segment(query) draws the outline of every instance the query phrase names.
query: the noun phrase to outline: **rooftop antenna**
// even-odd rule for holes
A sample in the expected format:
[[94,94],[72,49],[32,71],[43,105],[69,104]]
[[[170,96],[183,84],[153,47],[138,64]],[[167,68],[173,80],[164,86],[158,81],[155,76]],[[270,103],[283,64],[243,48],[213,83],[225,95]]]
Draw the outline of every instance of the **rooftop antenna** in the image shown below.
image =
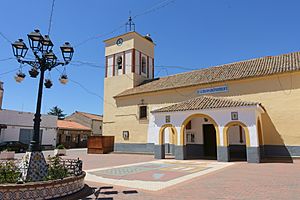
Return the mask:
[[126,25],[126,32],[130,32],[135,31],[135,24],[132,20],[131,13],[131,11],[129,11],[129,15],[128,22],[124,25]]

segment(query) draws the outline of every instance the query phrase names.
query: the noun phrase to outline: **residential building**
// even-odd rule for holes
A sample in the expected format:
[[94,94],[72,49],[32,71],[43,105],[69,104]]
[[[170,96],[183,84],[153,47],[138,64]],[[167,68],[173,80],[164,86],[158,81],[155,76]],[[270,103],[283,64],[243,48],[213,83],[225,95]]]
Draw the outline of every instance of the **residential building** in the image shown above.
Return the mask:
[[[34,113],[27,112],[23,112],[11,110],[0,110],[0,127],[2,127],[0,130],[0,142],[7,141],[19,141],[29,145],[33,135],[33,123]],[[41,123],[40,140],[41,144],[44,149],[53,149],[56,145],[56,138],[57,120],[57,116],[47,115],[41,115]]]
[[90,128],[92,132],[92,135],[102,135],[102,126],[103,116],[95,114],[88,113],[84,112],[76,111],[74,113],[67,117],[65,118],[68,120],[70,120],[78,123],[82,125]]
[[156,158],[164,158],[166,153],[174,154],[175,159],[201,158],[203,157],[216,159],[220,161],[229,161],[236,157],[241,157],[255,163],[260,162],[262,157],[277,156],[300,156],[300,126],[299,122],[300,108],[299,104],[300,96],[300,51],[276,56],[269,56],[231,63],[163,77],[154,78],[154,49],[155,45],[149,36],[143,36],[136,32],[129,32],[122,35],[105,40],[105,49],[106,69],[104,81],[104,103],[103,134],[115,136],[115,151],[130,152],[144,152],[153,153]]
[[80,124],[74,121],[66,120],[57,120],[57,145],[60,144],[64,145],[67,148],[86,148],[87,146],[87,142],[88,136],[92,135],[91,134],[91,128]]

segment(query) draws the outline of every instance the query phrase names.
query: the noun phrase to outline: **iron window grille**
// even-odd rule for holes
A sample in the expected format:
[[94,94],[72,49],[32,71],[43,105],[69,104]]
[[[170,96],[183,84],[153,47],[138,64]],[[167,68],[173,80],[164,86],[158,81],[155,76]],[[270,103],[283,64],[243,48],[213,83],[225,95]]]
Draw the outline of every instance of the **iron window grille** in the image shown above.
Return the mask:
[[139,119],[147,119],[147,106],[140,106],[139,109]]

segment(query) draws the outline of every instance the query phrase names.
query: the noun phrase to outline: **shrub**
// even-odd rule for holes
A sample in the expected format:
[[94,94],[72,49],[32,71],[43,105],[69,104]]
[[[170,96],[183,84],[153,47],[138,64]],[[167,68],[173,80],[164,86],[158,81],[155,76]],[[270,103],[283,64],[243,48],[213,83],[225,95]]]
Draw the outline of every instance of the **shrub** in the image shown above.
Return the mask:
[[0,162],[0,184],[11,183],[17,183],[19,180],[21,176],[21,173],[19,169],[13,161],[8,161],[4,162]]
[[46,179],[49,180],[63,179],[69,175],[68,170],[60,161],[60,157],[58,156],[50,157],[49,155],[48,160],[48,165],[49,163],[48,170],[48,174]]
[[60,144],[55,148],[60,149],[65,149],[64,145]]

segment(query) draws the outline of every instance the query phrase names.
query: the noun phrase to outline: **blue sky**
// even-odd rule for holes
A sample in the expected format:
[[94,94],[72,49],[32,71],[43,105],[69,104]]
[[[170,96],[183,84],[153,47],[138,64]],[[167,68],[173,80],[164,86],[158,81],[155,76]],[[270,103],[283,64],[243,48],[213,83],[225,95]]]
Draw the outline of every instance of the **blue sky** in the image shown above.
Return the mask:
[[[68,40],[75,46],[74,64],[67,67],[67,73],[70,79],[80,83],[85,89],[73,82],[66,85],[61,85],[58,80],[60,74],[55,70],[51,71],[51,77],[54,83],[52,89],[44,89],[42,112],[48,112],[51,107],[57,105],[69,114],[76,110],[102,114],[103,104],[101,99],[103,95],[104,63],[104,47],[103,40],[125,32],[125,27],[121,28],[109,35],[107,34],[127,21],[129,10],[131,10],[133,16],[138,15],[134,20],[136,27],[136,31],[142,34],[150,33],[156,45],[155,54],[155,65],[160,66],[180,66],[186,68],[201,68],[258,57],[281,54],[299,50],[300,38],[299,12],[300,1],[294,0],[193,0],[95,0],[55,0],[50,36],[55,45],[54,50],[59,53],[59,46]],[[3,0],[0,4],[0,30],[11,42],[21,37],[27,42],[27,33],[38,27],[44,35],[48,30],[52,0]],[[13,77],[16,72],[0,75],[0,80],[4,82],[4,97],[3,108],[35,112],[38,79],[31,79],[27,73],[29,66],[23,66],[23,70],[28,75],[21,84],[16,83]],[[10,43],[0,36],[0,70],[0,74],[18,68],[19,64],[13,59],[1,62],[2,59],[13,57]],[[187,71],[179,68],[165,68],[158,67],[154,70],[156,75],[162,76]],[[89,62],[95,65],[78,64],[78,62]],[[81,44],[82,40],[87,42]],[[87,41],[88,38],[94,38]]]

